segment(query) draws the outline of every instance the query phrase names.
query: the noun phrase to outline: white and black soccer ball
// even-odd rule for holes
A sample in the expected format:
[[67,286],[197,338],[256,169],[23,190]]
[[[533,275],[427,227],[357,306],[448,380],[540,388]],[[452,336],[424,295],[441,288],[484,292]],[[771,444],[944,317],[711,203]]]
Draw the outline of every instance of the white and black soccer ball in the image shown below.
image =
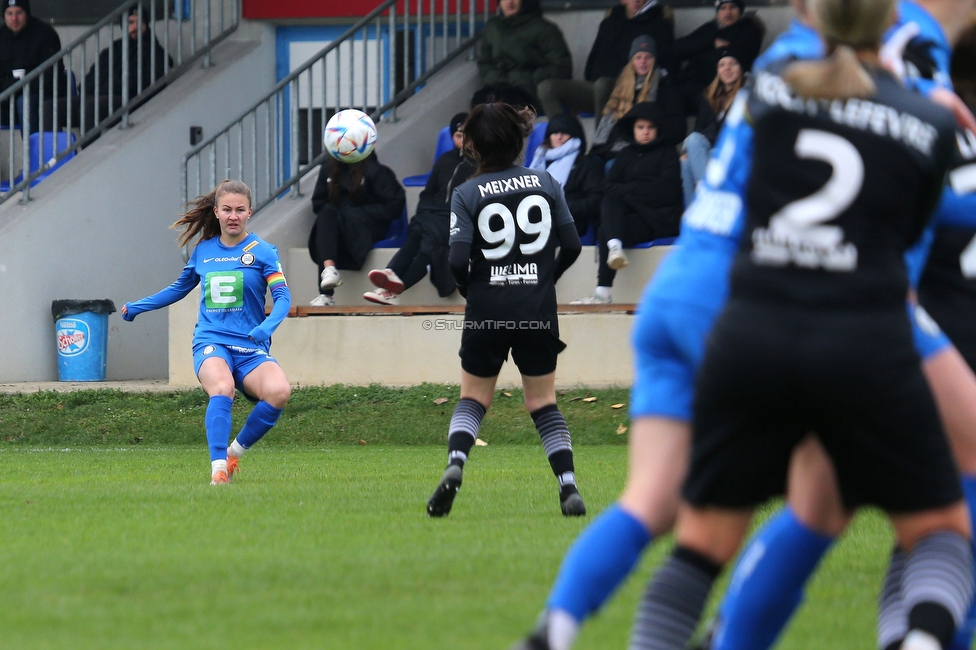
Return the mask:
[[325,128],[323,139],[325,149],[332,157],[341,162],[348,163],[354,163],[366,159],[374,149],[377,139],[377,133],[375,125],[369,116],[361,111],[354,109],[347,109],[338,112],[330,118]]

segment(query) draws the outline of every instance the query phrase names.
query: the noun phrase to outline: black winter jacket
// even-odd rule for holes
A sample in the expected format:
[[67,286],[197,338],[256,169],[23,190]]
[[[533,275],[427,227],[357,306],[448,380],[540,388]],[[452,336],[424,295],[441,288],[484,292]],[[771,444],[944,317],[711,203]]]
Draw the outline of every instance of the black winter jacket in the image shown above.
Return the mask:
[[[658,138],[646,145],[636,145],[631,134],[630,144],[619,152],[604,182],[604,191],[606,195],[618,198],[633,211],[639,214],[647,221],[653,222],[664,232],[672,231],[677,236],[683,209],[682,185],[679,159],[674,146]],[[638,105],[622,118],[619,124],[629,125],[629,133],[633,133],[633,123],[640,118],[654,120],[653,108],[644,103]]]
[[[22,69],[29,73],[59,51],[61,47],[60,38],[52,26],[36,18],[30,17],[26,25],[19,33],[15,34],[4,24],[0,23],[0,91],[7,89],[17,81],[13,74],[13,70]],[[58,95],[64,96],[66,74],[63,67],[59,65],[58,76]],[[54,97],[50,76],[44,75],[44,97]],[[41,92],[35,82],[30,93],[37,95]]]
[[600,215],[600,203],[603,197],[603,166],[595,159],[585,156],[580,153],[577,157],[568,177],[564,193],[568,207],[576,223],[578,233],[582,235],[586,232],[590,223],[598,222]]
[[520,13],[508,19],[499,14],[489,19],[483,30],[478,52],[478,70],[483,84],[508,84],[518,87],[535,100],[537,83],[550,78],[570,79],[572,75],[572,57],[562,33],[555,24],[543,18],[539,0],[524,0]]
[[679,62],[688,61],[678,76],[678,82],[694,81],[703,86],[707,86],[717,75],[718,56],[721,50],[715,47],[715,39],[722,39],[729,42],[728,49],[733,50],[744,72],[749,72],[760,51],[765,31],[765,27],[754,14],[746,14],[731,26],[720,29],[715,19],[702,25],[690,34],[675,41],[675,57]]
[[[311,200],[313,210],[317,215],[331,206],[339,212],[339,234],[356,265],[355,270],[361,268],[372,245],[383,238],[391,223],[402,215],[405,205],[405,191],[391,169],[379,163],[375,152],[365,160],[366,168],[360,198],[355,198],[348,184],[349,175],[345,175],[338,205],[334,206],[329,199],[329,160],[321,167]],[[309,237],[309,251],[314,261],[318,259],[315,249],[315,229],[314,225]]]
[[674,31],[672,22],[663,15],[663,6],[658,2],[628,20],[624,7],[618,4],[613,7],[607,17],[600,23],[597,35],[587,59],[584,74],[585,80],[594,81],[602,77],[617,77],[628,62],[631,44],[636,37],[643,35],[651,36],[655,41],[657,49],[656,65],[673,72],[674,68],[673,50],[674,46]]
[[[128,44],[128,98],[132,98],[165,74],[167,70],[173,67],[173,60],[168,56],[149,31],[143,33],[142,44],[142,81],[140,87],[138,74],[139,70],[139,42],[126,36],[125,40]],[[123,79],[123,39],[116,39],[110,47],[102,50],[96,63],[92,65],[85,78],[86,94],[91,97],[112,95],[121,96]],[[98,75],[98,87],[96,88],[96,68]],[[152,59],[155,48],[155,66]]]

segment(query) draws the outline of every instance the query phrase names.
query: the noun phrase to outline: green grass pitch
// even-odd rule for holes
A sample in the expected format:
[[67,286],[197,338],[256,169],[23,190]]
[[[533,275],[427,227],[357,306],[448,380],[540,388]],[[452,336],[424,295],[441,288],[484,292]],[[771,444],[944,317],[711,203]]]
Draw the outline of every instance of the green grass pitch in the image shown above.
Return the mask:
[[[456,387],[428,387],[407,390],[342,388],[299,391],[280,428],[243,460],[243,472],[232,486],[212,488],[202,428],[202,392],[154,396],[103,391],[72,395],[0,396],[0,648],[236,648],[505,649],[534,623],[567,546],[592,517],[616,498],[625,477],[626,449],[616,431],[627,414],[609,406],[626,400],[625,391],[593,391],[597,402],[570,401],[587,391],[570,392],[559,398],[572,428],[576,421],[583,442],[576,446],[579,481],[591,514],[580,521],[560,517],[555,483],[519,398],[499,396],[483,430],[489,446],[474,449],[453,513],[443,520],[428,520],[423,507],[445,464],[446,421],[456,399]],[[861,516],[812,584],[806,608],[789,629],[781,648],[867,648],[873,645],[874,601],[892,537],[882,518],[870,513]],[[661,539],[613,601],[582,632],[577,648],[623,648],[642,585],[670,544]],[[386,418],[389,432],[370,431]],[[235,431],[248,406],[235,413]]]

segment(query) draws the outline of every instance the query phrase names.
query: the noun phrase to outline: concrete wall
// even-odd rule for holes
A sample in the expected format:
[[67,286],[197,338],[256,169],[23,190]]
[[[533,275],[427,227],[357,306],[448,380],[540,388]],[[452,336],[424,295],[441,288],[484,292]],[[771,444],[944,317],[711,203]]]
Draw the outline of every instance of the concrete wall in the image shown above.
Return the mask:
[[[317,316],[286,319],[275,334],[272,352],[293,385],[325,385],[339,383],[354,385],[380,384],[394,386],[416,385],[424,382],[458,383],[460,376],[459,348],[463,315],[426,316],[375,315],[361,316]],[[632,376],[629,335],[633,317],[624,313],[592,313],[588,314],[563,314],[559,316],[560,337],[568,346],[560,356],[556,376],[557,386],[629,386]],[[190,351],[193,326],[196,320],[199,291],[195,290],[189,297],[170,308],[170,386],[196,386]],[[515,364],[505,363],[499,378],[500,386],[520,385]]]
[[[170,225],[180,210],[180,160],[189,148],[189,125],[202,125],[206,135],[221,127],[271,88],[274,77],[274,38],[270,26],[244,23],[235,36],[219,46],[213,54],[214,67],[193,69],[132,115],[131,129],[110,131],[31,192],[32,199],[26,206],[12,199],[0,207],[0,331],[4,344],[0,357],[0,382],[56,380],[57,368],[51,301],[64,298],[112,298],[118,306],[163,288],[177,277],[183,264]],[[128,324],[116,313],[109,318],[108,379],[160,378],[168,375],[168,327],[165,313],[152,313]]]

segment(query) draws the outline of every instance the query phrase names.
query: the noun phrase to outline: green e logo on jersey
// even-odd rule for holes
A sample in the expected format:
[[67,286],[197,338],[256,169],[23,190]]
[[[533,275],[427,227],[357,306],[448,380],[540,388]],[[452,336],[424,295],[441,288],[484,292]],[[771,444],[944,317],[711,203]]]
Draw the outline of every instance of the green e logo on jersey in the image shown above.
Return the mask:
[[205,301],[207,309],[217,309],[238,308],[243,306],[244,286],[243,271],[217,271],[206,274],[204,283]]

